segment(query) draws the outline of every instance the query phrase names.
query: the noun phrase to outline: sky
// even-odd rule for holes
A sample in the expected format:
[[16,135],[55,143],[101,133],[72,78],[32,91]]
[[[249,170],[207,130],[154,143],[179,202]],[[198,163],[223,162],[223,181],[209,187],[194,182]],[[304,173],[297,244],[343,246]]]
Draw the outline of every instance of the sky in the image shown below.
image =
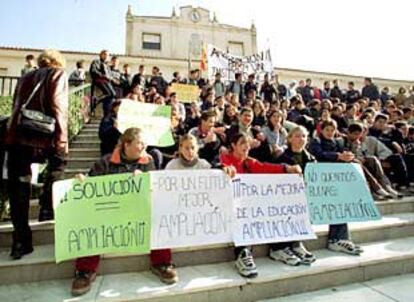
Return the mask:
[[257,28],[259,49],[270,48],[272,52],[273,63],[277,67],[300,69],[396,79],[414,80],[414,74],[412,17],[414,2],[407,0],[266,0],[191,0],[10,0],[0,0],[0,46],[36,48],[55,48],[65,50],[97,52],[102,49],[108,49],[114,53],[123,54],[125,47],[125,15],[128,5],[132,5],[133,13],[139,15],[170,16],[174,6],[190,5],[203,7],[215,12],[219,22],[244,27],[250,27],[253,19]]

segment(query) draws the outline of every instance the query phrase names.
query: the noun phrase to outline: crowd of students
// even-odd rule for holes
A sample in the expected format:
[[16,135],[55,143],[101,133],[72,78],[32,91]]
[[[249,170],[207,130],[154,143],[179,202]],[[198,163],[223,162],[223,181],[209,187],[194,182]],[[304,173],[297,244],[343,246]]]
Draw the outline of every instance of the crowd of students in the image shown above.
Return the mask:
[[[212,81],[201,78],[199,70],[192,70],[187,80],[176,71],[171,82],[165,80],[158,67],[153,67],[150,75],[146,75],[145,66],[141,65],[137,74],[132,75],[129,66],[125,63],[122,73],[119,69],[119,59],[113,56],[110,61],[108,51],[102,51],[98,59],[92,62],[89,71],[95,91],[100,90],[104,115],[99,128],[101,159],[92,166],[89,176],[129,172],[136,173],[159,169],[198,169],[221,168],[231,177],[238,173],[303,173],[308,162],[357,163],[361,165],[374,198],[380,200],[399,198],[412,193],[410,187],[413,182],[414,144],[414,97],[405,96],[403,89],[394,97],[386,87],[381,90],[367,77],[360,92],[351,81],[346,89],[341,89],[338,81],[324,83],[322,88],[314,87],[311,80],[288,83],[287,87],[266,74],[261,81],[256,74],[249,75],[245,82],[241,73],[236,73],[234,81],[224,83],[219,72]],[[130,128],[122,134],[118,129],[117,114],[123,98],[140,102],[171,105],[171,129],[175,144],[168,147],[146,146],[140,129]],[[307,250],[302,242],[270,243],[269,258],[291,265],[310,264],[315,261],[314,255]],[[79,258],[76,262],[76,276],[72,285],[72,294],[77,295],[87,292],[96,276],[100,256]],[[352,242],[347,223],[329,226],[328,249],[355,255],[361,254],[364,250]],[[173,264],[170,249],[150,253],[151,271],[167,284],[178,282],[178,276]],[[242,276],[254,278],[258,273],[250,247],[236,247],[235,252],[235,266]],[[171,83],[182,83],[199,86],[200,92],[199,101],[183,104],[171,87]],[[76,75],[85,73],[78,69],[72,76],[73,83],[77,82]]]
[[[198,70],[191,71],[189,79],[183,79],[177,71],[173,75],[173,80],[169,83],[163,78],[158,67],[153,67],[151,75],[146,75],[144,65],[140,66],[137,74],[132,76],[128,65],[124,65],[124,73],[117,70],[119,63],[115,56],[107,65],[108,53],[104,50],[98,59],[91,64],[90,73],[95,86],[101,90],[104,115],[100,125],[101,153],[106,167],[116,166],[111,173],[125,172],[125,166],[132,172],[136,169],[143,171],[155,169],[198,169],[221,168],[230,176],[240,173],[302,173],[308,162],[357,163],[361,165],[374,198],[380,200],[399,198],[411,193],[409,185],[413,182],[414,134],[413,98],[399,95],[391,96],[387,87],[380,92],[371,79],[366,78],[361,93],[351,81],[347,90],[340,89],[338,81],[324,83],[323,88],[313,87],[310,79],[285,85],[271,81],[269,74],[258,84],[257,75],[251,74],[245,82],[241,73],[236,73],[234,81],[224,83],[219,72],[213,81],[202,79]],[[123,97],[140,102],[171,105],[172,109],[171,126],[175,144],[168,147],[144,146],[139,129],[129,129],[123,134],[117,128],[117,113]],[[310,264],[317,259],[307,250],[302,242],[270,243],[269,258],[291,265]],[[355,255],[362,253],[363,249],[352,242],[347,224],[329,225],[328,249]],[[95,276],[99,256],[78,259],[76,266],[77,273],[71,290],[75,295],[86,292]],[[173,264],[170,250],[151,251],[151,270],[164,282],[170,284],[179,280]],[[255,277],[258,273],[250,247],[236,247],[235,252],[235,264],[238,271],[244,277]],[[197,85],[200,90],[200,99],[190,104],[182,104],[171,87],[172,83]],[[91,175],[96,175],[98,163],[91,169]],[[153,164],[149,169],[141,164],[149,161]],[[124,163],[138,163],[129,166]]]

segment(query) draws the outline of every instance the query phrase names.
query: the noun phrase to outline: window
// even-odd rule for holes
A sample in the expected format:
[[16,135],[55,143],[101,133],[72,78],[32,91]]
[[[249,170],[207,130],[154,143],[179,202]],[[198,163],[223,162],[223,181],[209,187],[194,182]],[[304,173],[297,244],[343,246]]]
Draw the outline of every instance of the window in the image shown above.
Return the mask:
[[142,40],[143,42],[142,47],[143,49],[156,50],[161,50],[161,36],[160,34],[144,33],[143,32]]
[[244,47],[243,42],[231,42],[231,40],[228,44],[228,52],[233,55],[240,56],[244,56]]

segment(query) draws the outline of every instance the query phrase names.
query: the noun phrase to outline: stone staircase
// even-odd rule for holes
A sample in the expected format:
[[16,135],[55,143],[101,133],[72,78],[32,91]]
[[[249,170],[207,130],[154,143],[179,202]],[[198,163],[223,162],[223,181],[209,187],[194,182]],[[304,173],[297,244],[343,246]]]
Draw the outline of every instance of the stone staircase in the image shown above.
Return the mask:
[[[156,301],[238,301],[254,301],[316,290],[340,285],[366,281],[387,276],[403,274],[414,272],[414,195],[403,199],[376,203],[384,218],[379,221],[350,224],[353,240],[364,247],[365,252],[359,257],[330,252],[325,249],[327,237],[327,226],[316,226],[317,239],[306,242],[306,246],[316,254],[317,261],[310,266],[291,267],[267,258],[267,246],[254,246],[254,252],[260,276],[254,279],[246,279],[238,275],[233,265],[233,247],[227,244],[177,249],[173,250],[174,262],[177,266],[180,280],[176,285],[165,285],[149,272],[149,255],[103,255],[98,277],[89,293],[81,297],[74,298],[69,294],[74,265],[73,260],[56,264],[54,258],[54,222],[37,222],[38,206],[37,199],[31,202],[30,214],[35,251],[18,261],[10,261],[8,255],[11,242],[12,227],[10,222],[0,223],[0,302],[31,301],[35,302],[60,301],[137,301],[141,300]],[[95,118],[87,125],[70,145],[70,152],[66,173],[67,177],[71,177],[78,173],[87,173],[90,166],[99,156],[99,145],[98,132],[99,118]]]
[[98,134],[99,125],[101,117],[97,115],[97,117],[92,118],[90,122],[84,126],[84,127],[81,131],[76,137],[69,145],[69,155],[67,161],[67,165],[65,171],[65,177],[70,178],[79,173],[86,174],[91,166],[100,156],[100,142]]
[[[407,197],[402,200],[376,203],[384,217],[381,221],[350,224],[354,241],[361,244],[365,249],[365,253],[359,257],[333,253],[325,249],[327,234],[327,226],[316,226],[318,239],[306,242],[307,247],[315,253],[317,261],[310,266],[291,267],[268,259],[266,246],[255,246],[254,251],[259,271],[259,277],[251,280],[240,277],[235,270],[233,264],[233,248],[229,245],[222,245],[177,249],[173,251],[174,262],[177,266],[180,279],[178,284],[170,286],[164,285],[149,272],[148,255],[103,255],[98,278],[94,283],[92,291],[85,296],[72,300],[70,294],[71,277],[73,276],[73,260],[56,265],[54,261],[54,222],[31,222],[35,247],[35,252],[18,261],[9,261],[8,254],[12,228],[9,222],[0,225],[0,301],[136,301],[142,300],[159,301],[252,301],[277,297],[351,283],[360,282],[383,277],[414,272],[414,197]],[[35,202],[30,211],[36,211]]]

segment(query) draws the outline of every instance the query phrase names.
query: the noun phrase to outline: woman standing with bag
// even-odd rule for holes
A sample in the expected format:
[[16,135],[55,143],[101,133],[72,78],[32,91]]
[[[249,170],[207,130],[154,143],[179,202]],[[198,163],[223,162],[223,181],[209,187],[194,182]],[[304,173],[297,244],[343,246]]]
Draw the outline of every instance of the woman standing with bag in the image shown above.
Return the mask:
[[8,147],[8,190],[10,198],[11,215],[13,226],[13,242],[10,256],[14,259],[19,259],[24,255],[33,251],[31,230],[28,221],[29,205],[31,189],[31,163],[47,161],[47,165],[43,191],[39,201],[40,205],[39,221],[53,219],[52,192],[52,186],[53,182],[62,178],[65,164],[64,157],[68,149],[68,82],[65,70],[65,60],[59,52],[54,50],[47,50],[39,55],[38,60],[39,69],[28,73],[21,78],[16,88],[13,101],[12,114],[9,121],[6,139]]

